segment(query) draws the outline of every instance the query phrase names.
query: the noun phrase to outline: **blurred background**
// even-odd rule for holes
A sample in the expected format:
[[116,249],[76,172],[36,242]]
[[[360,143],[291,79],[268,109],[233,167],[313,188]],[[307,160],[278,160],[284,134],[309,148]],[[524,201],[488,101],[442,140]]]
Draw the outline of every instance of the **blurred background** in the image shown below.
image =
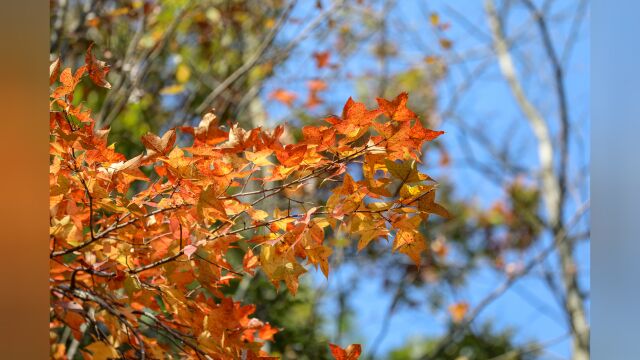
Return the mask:
[[[447,131],[425,149],[422,169],[440,183],[439,201],[454,215],[451,219],[432,218],[423,231],[431,246],[419,269],[399,254],[390,253],[390,244],[381,241],[358,254],[351,234],[337,234],[331,241],[335,247],[329,279],[311,268],[294,298],[283,288],[279,292],[261,275],[239,281],[228,290],[236,299],[258,304],[257,316],[283,329],[268,350],[287,359],[329,359],[328,342],[340,344],[362,343],[365,359],[589,359],[589,221],[589,3],[585,0],[489,0],[475,1],[413,0],[159,0],[50,0],[50,52],[52,60],[59,56],[65,68],[82,66],[87,47],[94,42],[93,53],[111,66],[109,92],[82,82],[75,97],[92,108],[99,125],[111,127],[110,141],[129,157],[144,151],[139,138],[147,132],[162,133],[172,127],[197,124],[205,112],[213,109],[225,125],[236,123],[246,128],[287,123],[286,139],[296,141],[303,125],[319,123],[329,114],[339,114],[349,95],[374,107],[376,97],[392,98],[404,91],[409,92],[409,105],[429,128]],[[312,199],[328,197],[322,189],[306,188],[304,196]]]

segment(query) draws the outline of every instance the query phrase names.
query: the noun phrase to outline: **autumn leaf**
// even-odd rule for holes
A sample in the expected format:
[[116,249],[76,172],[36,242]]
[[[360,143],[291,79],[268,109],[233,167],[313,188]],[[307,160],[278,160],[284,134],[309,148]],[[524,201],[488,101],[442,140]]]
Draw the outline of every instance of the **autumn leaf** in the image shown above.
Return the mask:
[[317,68],[323,68],[327,66],[328,64],[330,53],[329,51],[325,51],[321,52],[315,52],[314,51],[313,56],[316,61],[316,64]]
[[286,146],[282,150],[276,151],[276,156],[279,162],[284,166],[289,168],[291,167],[298,166],[303,160],[305,154],[307,150],[307,145],[302,144],[298,145],[292,145],[290,144]]
[[264,149],[256,152],[246,151],[244,154],[246,159],[251,162],[257,166],[262,167],[273,165],[273,163],[268,158],[273,154],[273,150],[269,149]]
[[385,165],[390,174],[404,183],[411,183],[426,180],[426,177],[421,175],[417,170],[417,165],[414,160],[408,161],[396,162],[385,159]]
[[297,95],[294,93],[281,88],[274,90],[269,96],[269,98],[274,99],[288,106],[292,106],[294,101],[297,99]]
[[263,340],[268,341],[273,341],[273,335],[274,335],[280,331],[276,328],[272,327],[269,323],[266,323],[260,328],[258,332],[258,336]]
[[448,308],[448,309],[453,321],[456,323],[460,323],[464,318],[466,315],[468,311],[469,307],[468,303],[464,302],[460,302],[452,304]]
[[438,26],[439,22],[440,23],[439,19],[439,15],[436,13],[431,13],[429,17],[430,22],[432,26]]
[[276,246],[263,245],[261,250],[260,259],[264,272],[277,289],[279,286],[279,281],[284,281],[290,292],[294,295],[297,293],[298,285],[298,277],[307,271],[299,264],[298,264],[292,252],[278,253]]
[[183,132],[193,135],[197,140],[194,145],[198,145],[200,143],[204,143],[210,145],[214,145],[222,142],[228,139],[229,135],[228,133],[220,129],[216,115],[212,112],[208,112],[203,117],[197,127],[182,127],[179,129]]
[[60,75],[60,81],[62,85],[55,89],[51,97],[54,98],[60,98],[66,95],[72,95],[72,93],[86,71],[87,67],[83,66],[78,68],[73,75],[71,68],[64,69]]
[[[50,213],[52,309],[55,314],[50,325],[54,332],[69,326],[72,336],[81,340],[81,326],[92,323],[85,310],[94,310],[114,346],[102,341],[79,346],[85,357],[103,359],[124,357],[138,358],[143,347],[150,358],[189,357],[193,354],[160,340],[155,332],[135,332],[143,317],[154,326],[181,329],[175,336],[177,341],[183,341],[182,331],[199,335],[183,339],[196,342],[202,354],[215,359],[268,359],[268,354],[262,350],[265,341],[272,341],[277,328],[250,316],[257,308],[234,300],[227,290],[241,277],[254,275],[260,268],[277,290],[283,281],[294,296],[306,266],[312,265],[328,276],[333,245],[344,247],[345,243],[326,241],[327,236],[348,233],[358,237],[358,251],[377,239],[393,237],[392,251],[403,253],[419,266],[421,256],[427,245],[420,229],[429,213],[448,214],[435,200],[436,185],[417,166],[422,145],[441,134],[424,128],[406,106],[407,94],[401,94],[393,100],[378,99],[379,107],[371,109],[349,98],[340,117],[330,117],[324,126],[304,126],[301,136],[285,136],[285,125],[272,130],[243,128],[233,121],[221,126],[212,110],[204,114],[197,127],[185,126],[179,129],[192,137],[192,144],[177,145],[174,128],[159,136],[149,133],[141,137],[147,153],[129,159],[108,142],[108,129],[97,129],[84,99],[73,99],[74,90],[88,69],[93,81],[103,81],[109,67],[92,57],[90,46],[86,64],[74,72],[66,68],[60,75],[60,85],[50,93]],[[342,348],[331,344],[331,351],[337,359],[357,359],[361,352],[360,344]],[[307,194],[312,187],[320,187],[329,197],[317,200]],[[329,86],[319,79],[309,86],[314,96]],[[243,248],[242,270],[236,270],[239,258],[228,256]],[[443,246],[438,241],[430,243],[434,252],[444,254]],[[59,63],[50,65],[50,79],[55,79]],[[392,121],[375,121],[384,112]],[[290,201],[264,201],[279,196]],[[156,172],[148,178],[145,173],[149,168]],[[393,195],[389,188],[399,183]],[[273,205],[287,203],[284,209]],[[363,178],[351,176],[361,172]]]
[[162,155],[166,155],[170,151],[174,144],[176,140],[176,133],[174,129],[170,129],[161,137],[151,133],[148,133],[142,136],[142,142],[147,150],[148,156]]
[[218,194],[216,191],[214,186],[209,186],[202,191],[199,197],[197,204],[197,212],[200,218],[204,220],[205,219],[214,222],[220,220],[228,220],[226,210],[223,203],[218,198]]
[[337,360],[355,360],[359,359],[362,350],[360,344],[352,344],[348,346],[344,349],[337,345],[333,344],[329,344],[330,350],[333,356]]
[[378,98],[376,99],[380,107],[389,118],[396,121],[408,121],[417,118],[417,115],[413,111],[409,110],[406,106],[408,99],[408,95],[405,91],[396,97],[393,101],[388,101],[384,99]]
[[446,218],[451,218],[451,214],[441,205],[435,202],[435,191],[430,191],[427,193],[418,200],[418,209],[424,213],[423,216],[426,220],[427,215],[432,213],[440,216]]
[[405,230],[401,230],[396,234],[393,246],[393,250],[405,254],[419,267],[421,263],[421,254],[427,248],[425,240],[419,232],[412,230],[409,231]]
[[58,58],[50,65],[49,72],[49,85],[52,85],[56,80],[58,76],[60,67],[60,58]]
[[88,350],[92,353],[92,360],[101,360],[116,359],[120,357],[116,349],[112,346],[104,342],[99,341],[91,344],[84,348]]
[[372,123],[374,119],[378,117],[382,112],[380,109],[368,110],[364,103],[356,102],[350,97],[345,104],[343,110],[341,118],[335,117],[328,117],[326,121],[333,124],[338,133],[346,135],[349,140],[355,140],[364,134]]
[[106,76],[111,68],[103,61],[99,60],[98,61],[92,53],[93,43],[91,43],[88,48],[86,53],[85,60],[86,66],[87,66],[90,79],[98,86],[110,89],[112,85],[106,80]]
[[416,122],[412,128],[408,138],[414,140],[414,146],[418,147],[425,141],[431,141],[444,134],[444,131],[436,131],[429,129],[423,127],[420,122]]
[[252,250],[248,249],[245,253],[244,257],[243,258],[243,270],[248,273],[248,274],[253,275],[255,270],[254,269],[260,264],[259,257],[255,256]]

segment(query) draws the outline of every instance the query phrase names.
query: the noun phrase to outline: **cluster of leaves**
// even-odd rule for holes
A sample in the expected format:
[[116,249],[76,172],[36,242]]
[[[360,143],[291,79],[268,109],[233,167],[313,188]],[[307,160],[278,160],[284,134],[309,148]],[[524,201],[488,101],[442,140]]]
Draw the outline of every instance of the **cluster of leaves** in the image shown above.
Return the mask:
[[[110,88],[105,78],[110,68],[93,56],[89,46],[84,65],[74,72],[67,67],[58,77],[60,61],[54,62],[50,69],[50,85],[60,82],[50,93],[50,269],[52,356],[61,359],[66,351],[61,330],[68,327],[84,353],[95,358],[165,358],[165,354],[202,358],[267,358],[263,342],[272,340],[278,329],[251,316],[256,306],[240,304],[223,292],[232,281],[253,275],[260,268],[277,289],[282,281],[293,294],[297,293],[299,276],[307,271],[304,265],[313,265],[328,276],[331,248],[327,239],[332,233],[345,232],[359,235],[358,250],[379,239],[393,239],[393,250],[405,254],[418,265],[427,244],[418,229],[431,213],[447,216],[446,210],[435,202],[436,182],[417,170],[422,145],[443,133],[423,128],[415,113],[405,107],[408,97],[404,92],[392,101],[378,99],[378,108],[371,110],[349,98],[341,116],[326,117],[327,126],[307,126],[302,129],[304,138],[296,144],[283,144],[280,139],[286,128],[244,130],[236,125],[220,126],[214,113],[207,113],[197,126],[169,130],[161,136],[147,134],[141,138],[146,152],[128,159],[108,143],[108,129],[97,129],[90,111],[74,99],[74,89],[86,74],[98,86]],[[310,204],[292,199],[300,188],[310,183],[329,188],[332,194],[324,204]],[[287,193],[291,201],[286,209],[264,207],[266,198]],[[339,358],[354,359],[360,355],[359,345],[343,350],[333,346],[330,351]],[[233,263],[227,254],[238,247],[246,251],[240,264]],[[348,165],[362,168],[363,180],[355,181],[346,169]],[[191,139],[188,146],[175,146],[179,132]]]

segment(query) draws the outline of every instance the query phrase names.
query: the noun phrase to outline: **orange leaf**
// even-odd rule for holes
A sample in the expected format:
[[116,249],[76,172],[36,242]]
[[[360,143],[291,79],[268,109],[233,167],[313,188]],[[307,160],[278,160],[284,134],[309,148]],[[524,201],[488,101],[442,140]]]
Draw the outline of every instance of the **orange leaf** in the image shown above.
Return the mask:
[[406,106],[408,99],[408,94],[405,92],[401,92],[393,101],[389,101],[381,98],[376,99],[379,105],[380,109],[382,109],[389,118],[396,121],[408,121],[417,118],[417,115],[413,111],[409,110]]
[[274,335],[280,331],[276,328],[272,327],[269,323],[267,323],[258,331],[258,335],[262,340],[269,341],[273,341],[273,335]]
[[466,303],[465,301],[453,304],[448,307],[449,312],[451,315],[454,322],[458,323],[462,321],[466,315],[468,311],[469,307],[468,303]]
[[145,147],[148,151],[148,156],[161,155],[166,155],[170,151],[174,144],[176,140],[176,133],[174,129],[171,129],[164,134],[161,138],[154,134],[148,133],[142,136],[142,141]]
[[60,67],[60,58],[57,58],[50,66],[50,70],[49,68],[50,76],[49,82],[51,86],[55,81],[58,76]]
[[308,81],[307,86],[310,92],[316,92],[324,90],[328,87],[325,81],[317,79],[312,80]]
[[289,144],[281,151],[276,151],[276,156],[278,160],[283,166],[288,167],[293,167],[299,165],[302,161],[307,150],[307,145],[303,144],[299,145],[293,145]]
[[274,99],[288,106],[292,106],[294,101],[297,97],[298,96],[294,93],[284,89],[275,89],[269,96],[269,98]]
[[343,109],[342,118],[332,117],[327,118],[326,121],[334,125],[336,129],[339,133],[344,134],[351,140],[354,140],[364,134],[364,133],[372,123],[374,119],[382,113],[381,109],[367,110],[364,103],[356,102],[350,97],[347,101]]
[[393,251],[398,251],[406,255],[419,267],[421,263],[421,253],[426,249],[426,245],[425,241],[423,237],[419,232],[415,231],[411,231],[401,230],[396,235],[395,240],[393,246]]
[[110,89],[111,85],[105,78],[111,68],[103,61],[97,60],[91,51],[94,44],[93,43],[89,45],[86,53],[85,60],[86,66],[87,64],[90,79],[97,85],[105,88]]
[[337,345],[333,344],[329,344],[330,349],[333,356],[336,360],[356,360],[360,357],[361,351],[361,344],[353,344],[349,345],[346,349],[343,349]]
[[329,61],[330,53],[329,51],[325,51],[323,52],[314,52],[313,55],[316,61],[316,66],[319,68],[323,68],[327,66]]
[[55,98],[59,98],[67,95],[72,94],[75,88],[80,81],[82,77],[87,69],[85,65],[76,70],[75,74],[72,75],[71,68],[67,68],[61,73],[60,78],[62,85],[55,89],[55,90],[51,97]]

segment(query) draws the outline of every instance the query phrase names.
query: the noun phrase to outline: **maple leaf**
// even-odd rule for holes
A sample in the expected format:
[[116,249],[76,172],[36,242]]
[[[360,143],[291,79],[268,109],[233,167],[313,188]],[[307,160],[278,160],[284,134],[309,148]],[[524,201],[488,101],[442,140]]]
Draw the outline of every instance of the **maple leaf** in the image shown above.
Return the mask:
[[274,99],[288,106],[292,106],[294,101],[296,100],[297,96],[295,93],[288,91],[284,89],[275,89],[269,96],[269,98]]
[[305,247],[305,252],[307,256],[310,263],[314,265],[317,270],[318,264],[326,278],[328,278],[329,270],[329,265],[328,258],[333,253],[333,249],[327,246],[319,245],[321,246],[311,246]]
[[355,140],[366,132],[373,121],[377,117],[383,112],[380,109],[368,110],[364,103],[356,102],[350,97],[345,104],[343,110],[341,118],[333,117],[326,118],[326,121],[333,124],[338,133],[346,135],[349,140]]
[[344,349],[337,345],[329,343],[331,353],[336,360],[355,360],[359,359],[362,350],[360,344],[352,344],[348,346]]
[[405,92],[401,92],[394,100],[390,101],[381,98],[377,98],[376,100],[380,107],[389,118],[395,121],[408,121],[417,118],[417,115],[413,111],[409,110],[406,106],[408,99],[408,94]]
[[307,271],[295,260],[293,252],[287,251],[283,254],[278,254],[276,246],[263,245],[261,250],[260,259],[264,272],[277,289],[279,286],[279,281],[284,281],[290,292],[295,296],[298,288],[298,277]]
[[102,341],[98,341],[91,344],[84,348],[88,350],[92,353],[92,359],[97,360],[103,360],[119,358],[119,355],[116,349],[112,346]]
[[252,275],[254,274],[254,270],[259,264],[259,257],[255,256],[252,250],[248,249],[245,254],[243,258],[243,270],[249,274]]
[[87,67],[83,66],[78,68],[73,75],[71,68],[65,68],[60,75],[60,81],[62,85],[55,89],[51,97],[54,98],[60,98],[66,95],[71,95],[79,82],[86,71]]
[[96,59],[92,52],[93,43],[91,43],[88,48],[85,57],[85,62],[88,69],[89,76],[93,83],[101,87],[109,89],[111,88],[111,85],[105,78],[111,68],[103,61]]
[[441,205],[435,202],[435,191],[430,191],[427,193],[418,200],[418,209],[423,212],[422,216],[426,219],[428,214],[432,213],[440,216],[446,218],[451,218],[451,214]]
[[211,221],[224,220],[228,219],[226,210],[223,203],[218,199],[219,194],[216,191],[215,186],[207,186],[201,193],[198,199],[197,206],[197,213],[201,219],[206,219]]
[[303,161],[307,148],[307,144],[293,145],[290,144],[285,146],[283,150],[276,151],[276,156],[279,162],[284,166],[289,168],[294,167],[298,165]]
[[151,133],[148,133],[142,136],[142,142],[147,150],[148,156],[150,157],[158,155],[166,155],[170,151],[174,144],[176,140],[176,133],[174,129],[170,129],[161,137]]
[[414,141],[414,146],[418,147],[425,141],[431,141],[435,139],[446,132],[442,131],[435,131],[430,129],[424,128],[420,122],[417,120],[413,127],[409,137]]
[[428,178],[417,171],[417,165],[414,160],[408,161],[403,161],[399,163],[385,159],[385,165],[390,174],[404,183],[411,183],[421,181]]
[[276,328],[272,327],[269,323],[265,323],[258,331],[258,336],[263,340],[268,341],[272,341],[273,339],[273,335],[274,335],[280,331]]
[[106,62],[97,59],[91,52],[94,44],[92,43],[88,47],[84,62],[85,61],[89,73],[89,77],[93,83],[99,86],[104,88],[111,89],[111,85],[105,78],[109,72],[110,68]]
[[367,222],[363,222],[362,229],[358,230],[356,233],[360,235],[360,238],[357,245],[357,250],[358,252],[367,247],[370,242],[381,237],[385,237],[385,239],[389,232],[385,227],[384,221],[380,221],[376,222],[369,221]]
[[400,230],[396,235],[392,250],[405,254],[419,267],[421,263],[421,254],[427,247],[423,236],[418,232],[414,230],[409,231],[405,230]]
[[311,126],[306,126],[301,129],[306,143],[313,145],[317,145],[317,151],[322,151],[334,145],[335,141],[335,129],[323,126],[319,127]]
[[196,141],[193,145],[197,145],[200,143],[204,143],[210,145],[214,145],[226,141],[230,137],[228,133],[220,129],[219,126],[216,115],[212,112],[208,112],[203,117],[197,127],[181,127],[180,130],[185,133],[191,134],[195,137]]

